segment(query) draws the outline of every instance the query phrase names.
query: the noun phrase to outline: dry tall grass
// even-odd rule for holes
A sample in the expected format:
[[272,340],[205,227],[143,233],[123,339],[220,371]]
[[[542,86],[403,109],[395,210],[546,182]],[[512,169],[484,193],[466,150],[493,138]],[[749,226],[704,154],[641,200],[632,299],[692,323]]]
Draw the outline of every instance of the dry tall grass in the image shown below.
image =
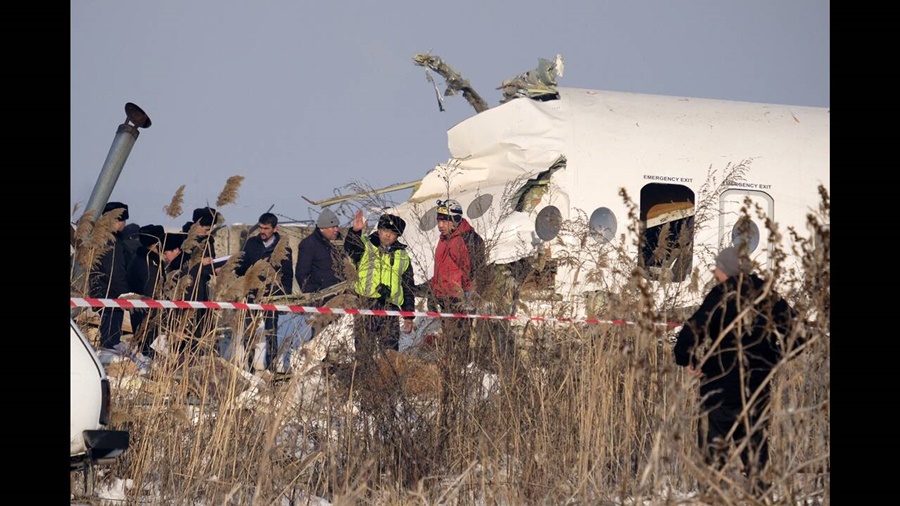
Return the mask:
[[[356,368],[346,341],[329,340],[328,331],[305,347],[291,377],[278,378],[267,372],[254,375],[243,371],[242,365],[219,357],[214,347],[222,332],[205,334],[196,354],[183,361],[159,355],[153,370],[143,377],[112,368],[115,426],[131,431],[131,446],[100,478],[131,478],[128,504],[306,504],[316,496],[336,504],[830,504],[830,308],[829,197],[823,189],[820,212],[809,217],[816,241],[789,230],[801,267],[784,268],[782,261],[763,276],[778,276],[789,300],[809,323],[809,344],[795,359],[776,367],[771,414],[771,494],[755,499],[738,471],[739,458],[718,474],[704,465],[696,447],[697,387],[674,363],[670,331],[657,323],[673,317],[674,309],[651,289],[630,254],[612,248],[595,265],[618,275],[595,312],[600,317],[634,320],[636,325],[601,325],[549,323],[471,322],[471,364],[463,370],[445,371],[440,354],[421,357],[388,355],[378,370],[362,375]],[[497,267],[498,285],[483,307],[499,311],[528,307],[524,301],[545,302],[562,318],[572,310],[551,299],[541,301],[534,276],[541,271],[526,262]],[[168,311],[160,323],[171,344],[193,331],[191,310]],[[244,319],[241,313],[217,312],[220,327],[241,335]],[[445,388],[449,378],[458,386],[451,392]],[[340,318],[329,330],[342,328]]]

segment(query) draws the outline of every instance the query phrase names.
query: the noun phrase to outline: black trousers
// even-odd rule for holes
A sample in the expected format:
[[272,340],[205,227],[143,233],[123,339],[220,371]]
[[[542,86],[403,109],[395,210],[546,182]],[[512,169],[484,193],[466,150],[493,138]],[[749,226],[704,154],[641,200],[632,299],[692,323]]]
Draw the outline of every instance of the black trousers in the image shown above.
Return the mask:
[[354,324],[354,343],[356,347],[358,356],[363,355],[370,358],[382,353],[388,349],[399,350],[399,324],[396,316],[383,316],[357,315]]
[[751,407],[746,415],[743,414],[743,406],[722,404],[709,408],[705,420],[699,424],[698,443],[703,452],[706,463],[721,468],[731,450],[730,444],[740,445],[749,436],[747,443],[740,455],[746,475],[757,475],[767,466],[769,459],[768,430],[768,419],[761,419],[761,414],[766,411],[767,401],[763,400]]
[[124,320],[124,310],[119,308],[110,308],[108,307],[101,310],[100,329],[99,328],[100,337],[100,347],[103,348],[111,349],[121,342],[122,331],[122,327]]

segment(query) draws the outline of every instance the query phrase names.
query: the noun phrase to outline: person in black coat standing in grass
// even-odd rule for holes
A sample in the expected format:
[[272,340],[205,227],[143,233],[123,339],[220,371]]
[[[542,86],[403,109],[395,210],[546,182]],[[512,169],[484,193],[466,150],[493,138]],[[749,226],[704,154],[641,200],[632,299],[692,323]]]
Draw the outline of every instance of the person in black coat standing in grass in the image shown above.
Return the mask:
[[751,271],[749,258],[733,246],[723,249],[716,257],[714,275],[718,282],[705,297],[700,306],[687,320],[679,331],[674,349],[675,363],[700,380],[700,396],[705,415],[698,426],[698,442],[707,464],[722,468],[728,455],[730,443],[744,445],[741,454],[744,474],[751,478],[751,484],[761,493],[768,486],[761,475],[769,461],[768,431],[770,415],[770,394],[773,369],[786,357],[793,356],[797,347],[803,344],[799,326],[795,325],[797,316],[792,307],[765,281]]

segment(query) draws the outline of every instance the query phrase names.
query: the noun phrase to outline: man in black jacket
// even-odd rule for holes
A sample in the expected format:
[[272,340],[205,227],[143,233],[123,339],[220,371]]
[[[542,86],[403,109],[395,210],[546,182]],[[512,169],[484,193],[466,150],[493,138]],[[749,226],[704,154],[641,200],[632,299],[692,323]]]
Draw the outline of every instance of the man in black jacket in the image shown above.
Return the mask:
[[[137,254],[128,267],[127,276],[129,291],[143,296],[148,299],[164,299],[163,292],[166,268],[181,252],[181,244],[186,236],[182,234],[166,234],[162,226],[150,224],[140,228],[137,235],[141,245],[137,250]],[[158,335],[159,315],[163,313],[158,309],[133,309],[131,313],[131,322],[138,354],[137,361],[146,363],[154,354],[151,345]]]
[[[168,267],[180,269],[181,275],[188,274],[193,281],[184,295],[184,299],[198,301],[210,301],[209,285],[216,273],[216,268],[213,262],[216,257],[216,250],[212,227],[219,224],[225,219],[215,208],[206,207],[193,209],[192,221],[183,224],[182,231],[188,235],[182,245],[182,255]],[[207,335],[214,332],[216,324],[215,314],[211,309],[194,309],[194,323],[193,338],[186,342],[180,342],[178,349],[183,351],[188,348],[192,351],[197,350],[200,342]]]
[[770,393],[773,368],[795,348],[803,343],[794,324],[796,314],[786,301],[774,291],[770,284],[751,272],[749,259],[732,246],[722,250],[716,258],[714,275],[718,283],[706,296],[698,309],[684,324],[678,335],[674,351],[675,362],[701,381],[700,387],[701,403],[707,416],[699,423],[698,442],[708,464],[721,467],[727,457],[729,442],[744,446],[740,456],[746,473],[755,487],[765,487],[760,475],[769,461],[768,437]]
[[[342,262],[345,257],[344,252],[335,247],[333,242],[341,238],[338,218],[334,212],[326,208],[318,217],[314,231],[299,243],[296,268],[295,273],[298,285],[303,293],[313,293],[335,285],[342,281]],[[323,304],[334,296],[329,296],[315,303]]]
[[[342,249],[336,246],[335,242],[342,239],[339,227],[339,219],[334,212],[326,208],[321,213],[316,222],[316,228],[299,243],[295,272],[297,283],[302,293],[309,294],[319,292],[341,283],[344,277],[343,268],[346,255]],[[303,313],[283,315],[285,323],[283,335],[278,336],[280,340],[290,340],[285,344],[279,344],[290,350],[297,349],[302,343],[312,340],[315,335],[335,320],[335,316],[322,314],[309,318]],[[338,294],[332,293],[308,301],[309,305],[323,306]],[[286,368],[290,357],[286,355]]]
[[[126,280],[127,260],[127,255],[124,244],[123,230],[129,217],[128,206],[120,202],[108,202],[103,211],[103,215],[110,213],[119,213],[116,221],[113,244],[101,256],[97,267],[90,272],[90,292],[92,298],[117,298],[129,291]],[[128,355],[125,345],[121,343],[122,329],[125,314],[123,309],[111,307],[101,309],[100,329],[99,356],[103,364],[108,364],[117,358]]]
[[[261,275],[260,280],[265,283],[264,288],[261,295],[255,288],[248,293],[248,302],[254,302],[262,298],[273,296],[288,295],[292,293],[294,277],[292,252],[286,240],[283,245],[284,252],[276,258],[276,250],[283,239],[277,230],[278,222],[277,216],[267,211],[258,218],[258,234],[247,239],[240,261],[234,272],[238,276],[244,276],[253,265],[260,261],[269,262],[275,271],[275,279],[264,279]],[[263,317],[264,331],[266,339],[269,361],[273,358],[278,345],[276,341],[278,312],[266,312]],[[248,314],[247,321],[249,325],[253,321]],[[251,337],[256,334],[251,332]]]

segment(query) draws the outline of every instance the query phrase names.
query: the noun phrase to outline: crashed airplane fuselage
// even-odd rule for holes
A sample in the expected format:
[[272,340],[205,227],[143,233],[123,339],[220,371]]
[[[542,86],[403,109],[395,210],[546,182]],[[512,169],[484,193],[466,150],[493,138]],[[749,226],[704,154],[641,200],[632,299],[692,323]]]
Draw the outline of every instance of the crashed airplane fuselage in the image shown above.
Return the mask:
[[[789,225],[800,231],[806,230],[806,216],[820,204],[819,186],[829,189],[830,151],[830,116],[827,108],[805,107],[566,88],[560,86],[558,100],[515,99],[482,112],[452,127],[447,134],[451,160],[430,171],[408,200],[390,210],[409,222],[403,238],[415,259],[417,284],[431,277],[437,233],[434,201],[450,197],[461,202],[466,218],[487,241],[491,263],[506,263],[537,255],[581,259],[560,264],[556,272],[554,291],[562,297],[576,297],[586,292],[607,289],[603,276],[588,275],[605,263],[594,259],[599,251],[627,251],[651,278],[683,283],[698,266],[708,279],[707,265],[719,249],[746,238],[752,258],[763,268],[770,264],[769,254],[776,245],[765,225],[766,217],[776,223],[783,233]],[[660,237],[668,237],[677,247],[661,258],[656,252]],[[680,232],[687,232],[688,242],[674,240]],[[576,233],[578,222],[587,235]]]

